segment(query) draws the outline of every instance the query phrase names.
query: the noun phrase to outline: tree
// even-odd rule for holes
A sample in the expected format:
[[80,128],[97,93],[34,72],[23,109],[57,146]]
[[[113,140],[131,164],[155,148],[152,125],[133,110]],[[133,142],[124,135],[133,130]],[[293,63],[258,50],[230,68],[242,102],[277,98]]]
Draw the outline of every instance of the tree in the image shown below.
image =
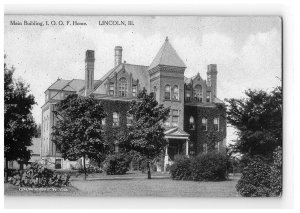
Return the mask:
[[247,90],[245,93],[247,98],[239,99],[231,99],[227,100],[228,105],[227,119],[230,124],[237,128],[239,139],[235,146],[235,151],[252,156],[257,155],[263,155],[272,158],[273,152],[278,146],[282,146],[282,87],[277,87],[269,93],[261,90]]
[[137,95],[138,100],[131,103],[130,108],[128,113],[133,116],[133,124],[129,128],[128,132],[124,136],[120,138],[120,147],[124,148],[127,151],[133,151],[145,159],[147,164],[148,174],[148,179],[151,179],[151,163],[156,159],[160,157],[168,143],[166,139],[165,140],[164,128],[162,124],[169,116],[170,109],[158,104],[154,97],[153,93],[147,94],[145,89]]
[[100,102],[93,97],[82,97],[75,94],[69,96],[58,104],[55,113],[57,116],[57,124],[53,127],[52,140],[60,150],[64,159],[77,160],[83,157],[84,174],[85,172],[84,180],[86,180],[86,158],[97,161],[101,161],[104,159],[109,147],[107,141],[103,139],[103,131],[101,121],[106,115]]
[[[4,65],[4,130],[4,153],[5,157],[6,169],[8,169],[8,161],[13,161],[15,160],[21,163],[26,162],[30,159],[32,151],[28,150],[28,146],[32,145],[32,138],[36,130],[36,126],[31,112],[32,108],[35,104],[34,96],[30,93],[29,86],[23,82],[19,80],[17,81],[13,79],[14,68],[8,68],[5,62]],[[5,181],[9,180],[8,179],[7,171],[5,175]]]

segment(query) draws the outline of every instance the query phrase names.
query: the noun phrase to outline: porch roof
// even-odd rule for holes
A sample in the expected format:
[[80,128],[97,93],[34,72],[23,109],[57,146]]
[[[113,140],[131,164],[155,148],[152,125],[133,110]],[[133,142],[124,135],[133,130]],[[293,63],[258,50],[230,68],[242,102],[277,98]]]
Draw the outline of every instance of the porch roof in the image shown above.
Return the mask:
[[168,130],[165,131],[165,136],[166,138],[179,139],[187,139],[189,138],[189,134],[184,131],[181,129],[177,127],[176,128],[172,128]]

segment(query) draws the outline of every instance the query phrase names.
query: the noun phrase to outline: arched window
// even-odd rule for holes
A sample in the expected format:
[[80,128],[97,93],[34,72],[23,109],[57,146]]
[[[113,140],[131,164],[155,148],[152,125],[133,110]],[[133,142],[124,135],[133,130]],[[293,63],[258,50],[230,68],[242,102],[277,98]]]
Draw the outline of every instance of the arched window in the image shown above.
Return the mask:
[[219,118],[214,118],[214,129],[215,131],[219,131]]
[[189,119],[189,129],[191,130],[195,130],[195,121],[193,116],[192,115]]
[[119,114],[117,112],[113,112],[113,126],[119,126]]
[[202,103],[203,94],[202,87],[201,85],[197,84],[194,88],[194,99],[197,103],[198,102]]
[[179,100],[179,90],[177,85],[176,84],[173,88],[173,99],[175,100]]
[[128,92],[127,87],[127,82],[126,78],[122,77],[124,78],[119,79],[119,96],[127,96],[127,90]]
[[132,87],[132,94],[135,98],[137,95],[137,87],[138,86],[134,85]]
[[114,143],[114,149],[115,153],[118,153],[119,151],[119,142],[116,140]]
[[170,96],[171,98],[170,93],[170,85],[166,85],[165,88],[165,100],[170,100]]
[[131,114],[127,114],[127,126],[132,126],[133,122],[133,115]]
[[207,131],[207,119],[206,118],[202,118],[202,129],[203,131]]

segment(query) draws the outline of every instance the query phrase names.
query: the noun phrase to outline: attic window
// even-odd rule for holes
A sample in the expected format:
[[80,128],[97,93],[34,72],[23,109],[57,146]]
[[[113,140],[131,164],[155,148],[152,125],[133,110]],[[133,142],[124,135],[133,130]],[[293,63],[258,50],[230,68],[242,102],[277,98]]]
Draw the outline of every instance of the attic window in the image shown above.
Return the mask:
[[109,85],[109,95],[112,95],[113,97],[114,93],[114,83],[111,82]]
[[126,78],[121,78],[119,81],[119,96],[123,96],[121,97],[127,96],[127,82]]

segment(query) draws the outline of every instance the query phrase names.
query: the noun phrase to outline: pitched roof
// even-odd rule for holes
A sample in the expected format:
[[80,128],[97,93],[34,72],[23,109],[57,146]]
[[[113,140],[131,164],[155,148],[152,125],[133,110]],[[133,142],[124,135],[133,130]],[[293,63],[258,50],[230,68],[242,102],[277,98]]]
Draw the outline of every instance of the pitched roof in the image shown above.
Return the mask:
[[[49,90],[58,90],[71,91],[76,92],[83,88],[85,84],[85,80],[79,79],[66,80],[62,79],[57,79],[57,81],[52,84],[48,89]],[[96,84],[100,81],[96,81],[95,79],[94,84]]]
[[168,39],[168,37],[166,37],[166,39],[164,43],[155,57],[151,64],[149,68],[149,70],[157,66],[158,65],[162,65],[180,67],[186,67],[186,66],[175,50],[170,43]]

